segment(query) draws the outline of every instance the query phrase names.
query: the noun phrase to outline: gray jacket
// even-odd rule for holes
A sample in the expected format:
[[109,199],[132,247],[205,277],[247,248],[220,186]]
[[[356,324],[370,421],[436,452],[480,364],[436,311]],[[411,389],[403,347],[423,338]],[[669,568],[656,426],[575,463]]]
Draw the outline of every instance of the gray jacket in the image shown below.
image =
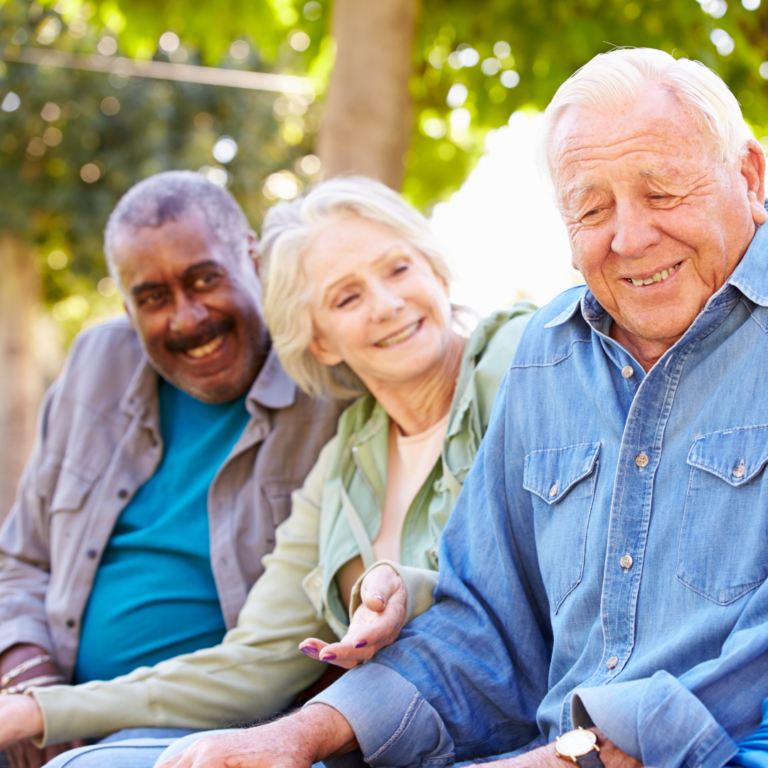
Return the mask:
[[[79,644],[80,622],[102,554],[118,517],[138,488],[152,476],[162,457],[156,372],[152,369],[135,332],[122,317],[84,332],[75,341],[63,372],[46,395],[41,408],[36,446],[22,477],[15,503],[0,533],[0,653],[16,643],[35,643],[52,652],[63,674],[70,680]],[[288,376],[271,350],[248,395],[246,406],[252,418],[211,484],[208,499],[211,563],[227,628],[234,627],[249,590],[263,571],[261,560],[275,545],[275,527],[290,514],[290,492],[301,486],[324,444],[334,435],[342,405],[309,399]]]

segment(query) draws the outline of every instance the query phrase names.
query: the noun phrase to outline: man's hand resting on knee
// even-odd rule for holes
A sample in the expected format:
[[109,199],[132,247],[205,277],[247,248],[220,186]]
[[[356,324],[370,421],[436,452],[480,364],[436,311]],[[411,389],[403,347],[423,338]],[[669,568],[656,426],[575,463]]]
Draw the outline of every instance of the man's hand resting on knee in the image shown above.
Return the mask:
[[163,762],[158,768],[310,768],[312,764],[326,757],[351,751],[358,746],[351,728],[343,716],[331,707],[321,704],[314,704],[286,717],[267,724],[232,733],[218,734],[200,739],[185,750]]

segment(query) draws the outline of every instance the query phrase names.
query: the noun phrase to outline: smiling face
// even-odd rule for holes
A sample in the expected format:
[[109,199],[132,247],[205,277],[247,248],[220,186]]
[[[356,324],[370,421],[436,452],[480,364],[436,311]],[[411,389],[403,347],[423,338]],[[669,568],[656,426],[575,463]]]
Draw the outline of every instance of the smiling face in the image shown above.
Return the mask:
[[582,274],[593,295],[614,319],[611,334],[651,364],[687,330],[708,300],[724,284],[743,256],[759,224],[765,221],[763,178],[765,159],[758,144],[750,145],[747,157],[731,166],[719,160],[712,141],[671,92],[650,87],[641,100],[609,115],[573,106],[566,109],[555,130],[551,154],[558,204],[570,236],[574,265]]
[[201,211],[193,208],[176,221],[168,221],[159,227],[125,228],[118,233],[113,244],[114,260],[126,298],[126,307],[132,325],[138,332],[153,367],[170,383],[204,402],[225,402],[240,396],[249,389],[263,362],[267,342],[260,304],[261,288],[252,258],[234,253],[218,241]]
[[351,216],[332,221],[317,234],[302,259],[302,267],[312,291],[311,309],[314,333],[309,349],[323,364],[333,365],[345,361],[372,392],[383,386],[415,383],[440,369],[450,351],[455,335],[451,328],[451,310],[447,283],[434,272],[427,258],[385,225],[357,216]]

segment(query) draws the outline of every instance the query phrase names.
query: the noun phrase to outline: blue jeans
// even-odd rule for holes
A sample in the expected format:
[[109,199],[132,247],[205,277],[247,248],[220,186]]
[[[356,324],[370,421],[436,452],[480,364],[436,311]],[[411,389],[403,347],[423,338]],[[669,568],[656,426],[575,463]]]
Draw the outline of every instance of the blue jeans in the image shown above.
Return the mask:
[[46,764],[45,768],[151,768],[166,748],[183,737],[196,732],[188,729],[168,728],[136,728],[122,730],[104,739],[97,744],[71,750],[55,758]]

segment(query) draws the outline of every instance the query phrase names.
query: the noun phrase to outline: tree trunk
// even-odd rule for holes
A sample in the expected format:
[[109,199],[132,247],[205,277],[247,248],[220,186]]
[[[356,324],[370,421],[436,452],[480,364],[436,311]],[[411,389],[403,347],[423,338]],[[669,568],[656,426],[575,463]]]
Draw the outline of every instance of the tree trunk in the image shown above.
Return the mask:
[[408,82],[413,72],[412,50],[420,0],[334,0],[332,29],[337,45],[337,57],[330,79],[325,115],[318,140],[318,154],[323,164],[323,174],[326,179],[341,173],[354,173],[376,178],[399,191],[404,175],[404,157],[410,145],[412,126],[412,101]]
[[17,484],[34,441],[36,415],[42,392],[43,384],[33,346],[33,331],[35,316],[35,306],[40,296],[40,280],[34,268],[34,255],[11,234],[0,232],[0,349],[0,522],[12,506]]

